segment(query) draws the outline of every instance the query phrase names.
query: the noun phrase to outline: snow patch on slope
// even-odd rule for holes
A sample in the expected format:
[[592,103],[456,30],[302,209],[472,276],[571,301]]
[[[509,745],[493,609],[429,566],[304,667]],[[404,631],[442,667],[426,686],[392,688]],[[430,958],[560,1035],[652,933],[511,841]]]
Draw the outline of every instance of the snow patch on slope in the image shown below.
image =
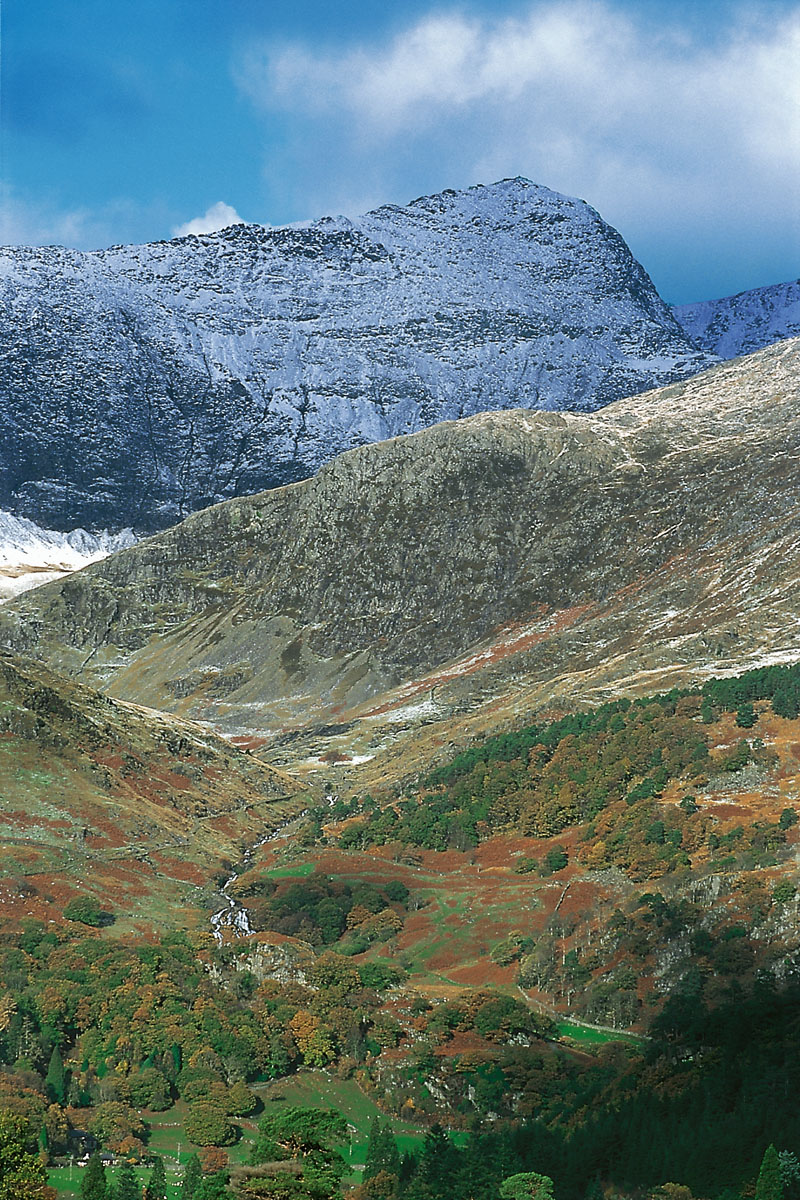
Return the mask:
[[114,534],[104,531],[92,533],[80,528],[66,534],[46,529],[30,521],[0,509],[0,602],[8,599],[102,559],[115,552],[133,545],[136,540],[130,528]]

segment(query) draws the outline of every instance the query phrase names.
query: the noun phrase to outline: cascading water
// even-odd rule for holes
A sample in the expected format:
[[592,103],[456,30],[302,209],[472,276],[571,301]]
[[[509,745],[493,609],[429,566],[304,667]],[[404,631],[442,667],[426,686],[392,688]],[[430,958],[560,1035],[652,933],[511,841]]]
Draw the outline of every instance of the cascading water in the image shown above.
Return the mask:
[[256,842],[246,851],[241,869],[231,874],[219,890],[219,895],[225,904],[211,916],[210,921],[213,936],[219,945],[223,943],[225,929],[235,937],[243,937],[251,935],[255,932],[251,925],[247,910],[228,890],[252,865],[256,851],[269,843],[285,840],[290,834],[291,829],[301,822],[306,815],[305,810]]

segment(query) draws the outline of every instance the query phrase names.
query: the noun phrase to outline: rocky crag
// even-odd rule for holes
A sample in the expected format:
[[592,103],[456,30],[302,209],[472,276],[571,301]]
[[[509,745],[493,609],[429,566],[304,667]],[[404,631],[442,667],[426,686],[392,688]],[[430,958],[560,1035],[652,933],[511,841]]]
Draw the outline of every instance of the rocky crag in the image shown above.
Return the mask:
[[39,656],[119,697],[215,723],[228,732],[272,741],[295,763],[333,746],[354,761],[380,759],[410,730],[421,753],[430,755],[418,726],[441,740],[488,728],[564,701],[594,700],[620,690],[646,690],[800,654],[797,457],[800,452],[800,343],[789,341],[664,389],[612,404],[594,415],[516,411],[485,414],[343,454],[307,481],[205,510],[161,534],[2,607],[0,638],[10,648]]
[[620,236],[589,206],[519,178],[384,207],[355,221],[329,217],[303,227],[271,228],[241,224],[214,234],[84,254],[61,248],[5,249],[0,257],[0,505],[51,528],[161,528],[215,501],[306,477],[343,450],[486,410],[509,408],[592,410],[622,396],[694,374],[713,360],[692,343]]

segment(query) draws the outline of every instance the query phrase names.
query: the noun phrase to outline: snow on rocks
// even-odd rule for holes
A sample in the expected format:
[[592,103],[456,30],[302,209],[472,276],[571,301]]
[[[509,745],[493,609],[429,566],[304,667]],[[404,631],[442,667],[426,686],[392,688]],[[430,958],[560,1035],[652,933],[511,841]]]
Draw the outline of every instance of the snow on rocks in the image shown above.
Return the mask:
[[676,307],[673,312],[690,337],[702,348],[723,358],[730,358],[751,353],[780,340],[800,336],[800,279],[771,286],[746,291],[726,298]]
[[100,560],[110,554],[134,544],[135,540],[132,530],[126,529],[113,534],[106,531],[92,533],[80,528],[67,533],[44,529],[31,521],[0,510],[0,601],[7,599]]
[[285,228],[240,224],[216,233],[87,253],[59,248],[9,248],[0,252],[0,416],[7,433],[0,459],[0,504],[45,524],[155,530],[215,501],[300,479],[345,450],[483,411],[510,408],[595,410],[609,401],[694,374],[714,360],[691,342],[617,232],[586,204],[518,178],[380,208],[352,221],[337,217]]

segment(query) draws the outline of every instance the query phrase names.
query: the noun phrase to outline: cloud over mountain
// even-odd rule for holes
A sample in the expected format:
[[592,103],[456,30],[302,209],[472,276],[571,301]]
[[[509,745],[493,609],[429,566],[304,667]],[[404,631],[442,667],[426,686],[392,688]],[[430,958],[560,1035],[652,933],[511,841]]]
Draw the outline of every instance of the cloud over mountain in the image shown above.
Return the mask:
[[[757,220],[787,260],[800,186],[800,77],[796,69],[800,47],[800,7],[758,18],[752,9],[721,21],[714,38],[641,15],[634,19],[623,3],[578,3],[537,3],[513,17],[474,16],[455,10],[427,15],[384,40],[332,48],[308,42],[264,42],[249,49],[239,64],[238,83],[256,105],[271,113],[288,112],[305,125],[309,189],[326,189],[325,207],[335,204],[337,186],[345,203],[351,192],[354,172],[375,195],[392,185],[393,172],[407,172],[410,158],[438,167],[454,185],[516,172],[549,181],[561,190],[588,197],[634,240],[651,235],[657,224],[664,230],[666,261],[674,239],[697,236],[727,241]],[[338,155],[323,152],[335,137]]]
[[194,234],[198,235],[211,233],[238,224],[244,224],[243,220],[232,206],[220,200],[209,207],[203,215],[178,226],[173,229],[174,236],[181,237]]

